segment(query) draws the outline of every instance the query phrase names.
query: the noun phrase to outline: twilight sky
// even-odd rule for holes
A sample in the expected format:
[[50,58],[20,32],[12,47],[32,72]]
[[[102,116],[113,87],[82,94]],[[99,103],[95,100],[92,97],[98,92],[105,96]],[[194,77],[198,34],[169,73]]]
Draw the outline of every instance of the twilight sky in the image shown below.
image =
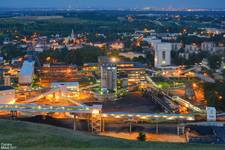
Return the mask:
[[68,7],[75,8],[100,8],[109,9],[126,8],[124,9],[131,8],[142,8],[147,6],[152,7],[174,8],[225,8],[225,0],[0,0],[0,7],[19,8],[70,8]]

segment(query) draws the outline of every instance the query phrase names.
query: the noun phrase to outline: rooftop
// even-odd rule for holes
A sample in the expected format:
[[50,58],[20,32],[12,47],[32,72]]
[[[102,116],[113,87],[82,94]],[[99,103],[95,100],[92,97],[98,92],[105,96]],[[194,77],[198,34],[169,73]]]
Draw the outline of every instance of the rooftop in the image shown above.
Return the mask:
[[117,68],[118,66],[121,67],[126,67],[139,68],[144,68],[144,65],[138,62],[120,62],[117,64]]

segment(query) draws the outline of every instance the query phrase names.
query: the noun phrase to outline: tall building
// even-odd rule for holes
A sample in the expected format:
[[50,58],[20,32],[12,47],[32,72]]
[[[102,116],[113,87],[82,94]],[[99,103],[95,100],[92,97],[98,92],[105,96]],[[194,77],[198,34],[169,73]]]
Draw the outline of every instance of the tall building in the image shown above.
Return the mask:
[[107,63],[109,64],[102,64],[101,67],[101,88],[103,93],[112,92],[116,92],[117,88],[117,68],[115,64],[111,64]]
[[155,53],[154,64],[156,68],[160,68],[166,66],[170,66],[171,64],[171,53],[172,47],[171,43],[157,43],[156,45],[155,43],[154,50],[155,48]]

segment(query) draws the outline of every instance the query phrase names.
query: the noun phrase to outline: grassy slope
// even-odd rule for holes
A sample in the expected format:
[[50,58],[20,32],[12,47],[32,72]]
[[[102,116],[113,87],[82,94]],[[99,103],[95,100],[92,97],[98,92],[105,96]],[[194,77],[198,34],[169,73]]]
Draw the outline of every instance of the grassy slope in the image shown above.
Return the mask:
[[31,123],[18,121],[1,120],[0,118],[0,143],[11,143],[15,146],[17,146],[17,150],[24,149],[28,149],[37,150],[41,149],[52,150],[61,150],[66,149],[66,150],[78,148],[77,149],[99,150],[124,149],[132,149],[139,150],[137,149],[160,150],[177,150],[175,149],[184,150],[217,150],[221,150],[225,148],[224,146],[204,145],[196,145],[186,144],[188,145],[181,144],[159,143],[152,143],[133,141],[124,140],[107,137],[103,137],[97,136],[82,132],[74,132],[70,130],[51,126]]

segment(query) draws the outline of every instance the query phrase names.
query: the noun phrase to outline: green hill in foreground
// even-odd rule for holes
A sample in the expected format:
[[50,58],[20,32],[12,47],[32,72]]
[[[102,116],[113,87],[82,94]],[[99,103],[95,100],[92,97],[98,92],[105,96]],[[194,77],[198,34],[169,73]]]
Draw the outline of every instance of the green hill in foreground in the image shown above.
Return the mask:
[[16,150],[24,149],[31,150],[70,150],[74,149],[89,150],[110,150],[114,149],[145,150],[143,149],[150,150],[194,150],[224,150],[225,146],[206,145],[190,144],[186,144],[164,143],[150,142],[128,141],[129,140],[118,139],[107,137],[98,136],[83,132],[75,132],[71,130],[62,128],[55,127],[47,125],[37,124],[26,122],[19,121],[1,120],[0,118],[0,143],[11,143],[12,145],[17,147]]

